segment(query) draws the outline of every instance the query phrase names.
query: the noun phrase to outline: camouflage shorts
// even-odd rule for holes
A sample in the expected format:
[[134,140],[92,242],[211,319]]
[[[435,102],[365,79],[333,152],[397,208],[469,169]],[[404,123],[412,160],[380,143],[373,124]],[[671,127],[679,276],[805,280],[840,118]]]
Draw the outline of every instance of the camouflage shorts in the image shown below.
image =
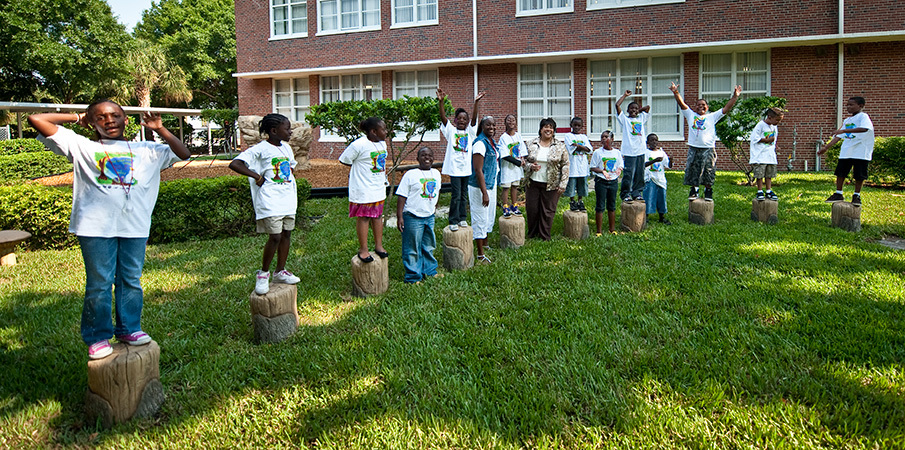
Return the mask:
[[709,186],[713,185],[715,178],[715,164],[717,156],[714,148],[707,148],[693,147],[689,146],[684,179],[683,184],[689,186],[697,186],[702,185]]

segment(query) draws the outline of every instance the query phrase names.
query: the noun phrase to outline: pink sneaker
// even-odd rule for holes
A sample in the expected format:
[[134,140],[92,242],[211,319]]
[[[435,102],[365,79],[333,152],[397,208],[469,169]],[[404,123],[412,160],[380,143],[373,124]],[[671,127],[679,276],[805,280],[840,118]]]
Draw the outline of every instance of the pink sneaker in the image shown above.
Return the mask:
[[89,359],[95,360],[104,358],[112,354],[113,349],[108,340],[103,340],[95,343],[89,346],[88,353]]
[[149,343],[152,339],[148,334],[142,331],[137,331],[127,335],[121,335],[115,336],[119,342],[135,346],[142,345]]

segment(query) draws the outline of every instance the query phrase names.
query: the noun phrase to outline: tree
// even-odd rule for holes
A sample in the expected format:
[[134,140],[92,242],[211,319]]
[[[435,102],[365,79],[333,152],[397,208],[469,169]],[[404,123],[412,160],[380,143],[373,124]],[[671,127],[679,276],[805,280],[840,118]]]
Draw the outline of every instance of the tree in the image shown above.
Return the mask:
[[17,101],[48,101],[68,103],[89,102],[97,97],[110,96],[115,93],[114,86],[128,78],[124,58],[131,39],[124,27],[116,21],[107,3],[102,0],[50,0],[39,2],[31,0],[1,0],[0,6],[0,98]]
[[[748,162],[747,153],[749,134],[763,117],[768,108],[776,107],[783,108],[787,99],[779,97],[763,96],[739,99],[730,114],[716,124],[716,134],[720,140],[730,153],[730,158],[739,169],[745,173],[749,185],[754,181],[751,168]],[[715,111],[722,108],[728,101],[728,99],[719,99],[709,103],[710,110]]]
[[228,109],[237,107],[237,80],[232,76],[236,69],[236,51],[234,5],[231,0],[160,0],[144,13],[141,21],[135,28],[134,36],[146,39],[161,46],[170,60],[185,70],[189,87],[194,95],[190,105],[197,108],[213,108]]
[[[311,112],[306,115],[306,120],[312,127],[319,126],[323,130],[330,130],[346,139],[347,145],[363,134],[357,127],[361,121],[370,117],[381,117],[387,126],[389,146],[388,152],[392,162],[388,175],[394,180],[396,168],[416,149],[421,147],[426,132],[439,129],[440,120],[436,97],[413,97],[405,96],[401,99],[390,99],[331,102],[311,106]],[[445,107],[450,116],[452,113],[452,108],[447,99]],[[417,144],[410,147],[410,143],[417,136]],[[398,136],[402,137],[401,143],[393,139]]]

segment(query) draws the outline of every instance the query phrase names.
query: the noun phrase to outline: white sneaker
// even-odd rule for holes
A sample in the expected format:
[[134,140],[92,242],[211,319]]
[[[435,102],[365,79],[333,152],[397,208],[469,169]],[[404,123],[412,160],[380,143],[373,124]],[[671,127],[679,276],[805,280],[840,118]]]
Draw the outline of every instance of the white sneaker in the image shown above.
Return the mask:
[[457,224],[450,224],[449,227],[450,231],[454,231],[452,232],[458,231],[459,227]]
[[277,283],[290,284],[296,284],[300,282],[300,278],[296,276],[287,270],[284,269],[278,272],[274,273],[273,277],[273,281]]
[[468,227],[468,225],[467,221],[463,220],[461,221],[460,221],[458,225],[461,227]]
[[256,273],[255,293],[259,295],[263,295],[269,292],[269,284],[270,274],[271,273],[259,270]]

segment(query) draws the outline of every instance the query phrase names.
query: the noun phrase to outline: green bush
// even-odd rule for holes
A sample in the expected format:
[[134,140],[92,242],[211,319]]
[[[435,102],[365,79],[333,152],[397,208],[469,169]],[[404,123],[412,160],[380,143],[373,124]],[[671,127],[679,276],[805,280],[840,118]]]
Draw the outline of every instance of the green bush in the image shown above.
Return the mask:
[[0,141],[0,156],[5,156],[14,155],[22,153],[40,152],[45,150],[45,147],[42,143],[35,139],[13,139],[4,141]]
[[9,181],[14,181],[64,173],[72,170],[72,164],[63,156],[57,155],[48,151],[42,152],[22,153],[5,156],[0,156],[0,182]]
[[[901,186],[905,185],[905,137],[876,137],[873,154],[868,170],[870,182],[876,184],[888,183]],[[825,160],[822,170],[833,171],[837,164],[841,147],[841,141],[830,147],[824,156]]]
[[30,232],[34,236],[22,244],[28,249],[58,249],[72,246],[77,242],[75,236],[68,232],[68,228],[72,205],[72,194],[70,189],[49,187],[32,183],[25,183],[16,185],[0,186],[0,229],[16,229]]
[[[237,176],[227,176],[215,178],[175,180],[161,184],[160,194],[153,214],[149,242],[156,243],[187,241],[219,238],[254,233],[254,214],[248,181],[247,177]],[[299,216],[303,215],[304,204],[310,194],[310,186],[306,180],[298,179]]]

